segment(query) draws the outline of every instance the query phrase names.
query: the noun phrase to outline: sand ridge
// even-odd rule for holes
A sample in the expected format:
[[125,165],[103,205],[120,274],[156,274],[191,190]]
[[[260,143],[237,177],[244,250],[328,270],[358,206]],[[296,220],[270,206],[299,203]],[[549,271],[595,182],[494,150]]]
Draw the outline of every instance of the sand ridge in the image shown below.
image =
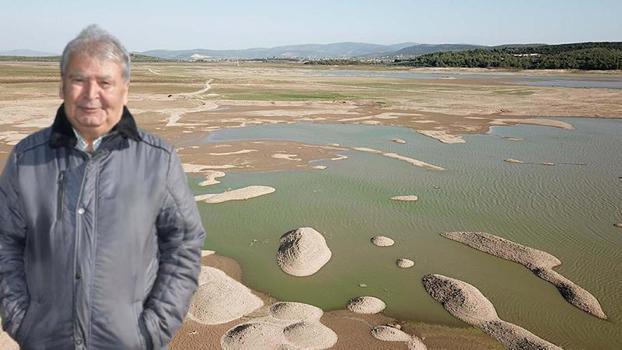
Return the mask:
[[507,349],[514,350],[534,349],[551,350],[560,350],[561,348],[541,338],[517,325],[501,320],[498,316],[493,304],[475,287],[465,282],[438,274],[425,275],[422,280],[424,287],[431,297],[443,305],[448,312],[457,318],[469,324],[479,328],[502,343]]
[[593,295],[565,277],[553,270],[553,267],[561,265],[561,261],[557,258],[549,253],[525,246],[514,242],[488,233],[480,232],[447,232],[440,235],[444,237],[459,242],[486,253],[521,264],[530,270],[537,276],[553,284],[567,301],[578,308],[596,317],[603,319],[607,318],[598,301]]
[[264,186],[254,185],[224,192],[222,193],[208,194],[198,195],[194,197],[197,202],[199,201],[212,204],[222,203],[224,202],[236,200],[246,200],[265,195],[275,192],[277,190],[275,188],[268,186]]

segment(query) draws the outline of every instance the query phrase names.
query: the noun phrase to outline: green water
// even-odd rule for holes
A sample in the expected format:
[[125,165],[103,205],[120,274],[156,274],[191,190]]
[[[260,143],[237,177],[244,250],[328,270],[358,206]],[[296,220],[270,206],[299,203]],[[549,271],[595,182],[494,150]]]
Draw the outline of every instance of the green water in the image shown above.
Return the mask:
[[[237,260],[243,267],[245,284],[283,300],[302,301],[327,309],[341,309],[352,296],[376,295],[387,302],[386,314],[403,319],[459,326],[464,324],[451,316],[425,292],[420,281],[424,274],[439,273],[471,283],[492,301],[502,319],[515,323],[566,349],[620,349],[622,344],[622,230],[612,225],[622,219],[622,121],[566,118],[577,130],[531,126],[497,127],[488,135],[465,136],[466,144],[446,145],[403,128],[353,125],[303,124],[261,126],[221,131],[210,136],[207,142],[253,139],[280,139],[322,144],[336,143],[352,147],[369,147],[408,156],[444,167],[446,171],[430,171],[378,155],[354,151],[342,152],[348,160],[316,162],[329,168],[325,170],[247,173],[228,172],[218,185],[194,188],[196,193],[216,192],[249,185],[267,185],[278,189],[275,193],[246,201],[199,205],[208,235],[205,247]],[[439,236],[439,232],[459,230],[488,232],[554,254],[564,263],[557,270],[595,295],[610,318],[606,321],[590,316],[567,303],[553,286],[541,280],[520,265],[494,257]],[[310,225],[323,233],[334,255],[329,263],[313,276],[298,278],[283,273],[274,262],[280,236],[288,230]],[[393,247],[377,248],[368,241],[379,233],[397,240]],[[403,270],[395,267],[395,258],[409,257],[417,263],[414,268]],[[418,202],[394,202],[390,196],[418,194]],[[555,162],[555,166],[506,163],[507,158],[536,162]],[[521,137],[524,141],[508,141],[504,136]],[[394,137],[408,141],[403,145],[391,142]],[[581,165],[559,163],[586,163]]]

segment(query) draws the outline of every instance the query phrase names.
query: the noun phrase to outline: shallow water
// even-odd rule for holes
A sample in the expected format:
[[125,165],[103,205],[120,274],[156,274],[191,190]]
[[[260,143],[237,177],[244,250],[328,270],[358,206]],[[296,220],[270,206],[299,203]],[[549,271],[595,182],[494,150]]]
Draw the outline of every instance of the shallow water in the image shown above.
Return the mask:
[[379,71],[357,70],[329,70],[314,70],[306,74],[333,77],[354,77],[408,79],[420,79],[424,80],[443,79],[463,79],[476,80],[481,79],[502,81],[524,85],[533,86],[574,88],[597,88],[622,89],[622,78],[618,75],[562,75],[539,75],[527,73],[505,72],[460,72],[444,71],[432,72],[406,71]]
[[[289,171],[250,173],[227,173],[220,184],[204,188],[194,187],[196,193],[216,192],[248,185],[268,185],[278,189],[275,193],[246,201],[198,205],[209,235],[205,247],[234,258],[242,265],[246,284],[281,299],[306,302],[328,309],[340,309],[352,296],[376,295],[387,302],[387,314],[404,319],[452,325],[463,325],[428,296],[420,282],[423,274],[438,273],[463,280],[474,285],[494,303],[501,318],[519,325],[546,339],[567,349],[619,349],[622,345],[622,230],[612,225],[622,221],[622,120],[563,118],[577,129],[567,130],[536,126],[494,127],[489,135],[465,135],[466,144],[447,145],[404,128],[355,125],[301,124],[262,126],[223,130],[212,134],[205,142],[254,139],[280,139],[322,144],[337,143],[351,147],[368,147],[408,156],[444,167],[446,171],[429,171],[394,159],[355,151],[342,152],[349,160],[316,162],[329,168],[325,170]],[[581,311],[566,302],[554,287],[521,266],[486,254],[439,236],[439,232],[460,230],[488,232],[556,255],[563,264],[555,269],[598,297],[610,320],[603,321]],[[301,226],[311,226],[323,233],[333,253],[331,261],[314,276],[301,278],[285,275],[274,262],[280,234]],[[396,245],[388,248],[376,248],[368,240],[379,233],[396,239]],[[401,257],[414,259],[416,266],[405,271],[396,267],[395,260]],[[415,203],[390,201],[390,196],[416,194],[420,199]],[[555,166],[536,164],[512,164],[502,161],[508,157],[534,163],[555,162]],[[394,137],[408,141],[403,145],[391,142]],[[523,141],[510,141],[505,137],[519,137]]]

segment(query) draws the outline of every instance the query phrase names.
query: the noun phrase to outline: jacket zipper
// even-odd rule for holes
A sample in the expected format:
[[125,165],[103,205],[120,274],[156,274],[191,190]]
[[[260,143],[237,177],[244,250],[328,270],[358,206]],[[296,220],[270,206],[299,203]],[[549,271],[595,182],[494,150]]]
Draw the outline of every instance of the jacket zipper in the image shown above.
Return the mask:
[[63,208],[64,199],[63,201],[64,194],[64,179],[65,171],[61,171],[59,174],[58,179],[58,185],[57,206],[57,220],[62,220]]

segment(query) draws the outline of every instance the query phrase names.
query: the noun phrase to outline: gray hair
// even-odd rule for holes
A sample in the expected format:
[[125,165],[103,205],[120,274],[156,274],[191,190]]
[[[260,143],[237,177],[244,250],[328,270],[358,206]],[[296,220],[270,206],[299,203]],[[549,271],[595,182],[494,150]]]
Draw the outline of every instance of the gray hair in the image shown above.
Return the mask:
[[113,60],[118,62],[122,67],[122,76],[127,83],[130,79],[130,56],[128,52],[118,39],[94,23],[85,28],[73,39],[64,48],[60,63],[61,76],[64,78],[71,56],[76,53],[86,53],[88,56],[102,60]]

